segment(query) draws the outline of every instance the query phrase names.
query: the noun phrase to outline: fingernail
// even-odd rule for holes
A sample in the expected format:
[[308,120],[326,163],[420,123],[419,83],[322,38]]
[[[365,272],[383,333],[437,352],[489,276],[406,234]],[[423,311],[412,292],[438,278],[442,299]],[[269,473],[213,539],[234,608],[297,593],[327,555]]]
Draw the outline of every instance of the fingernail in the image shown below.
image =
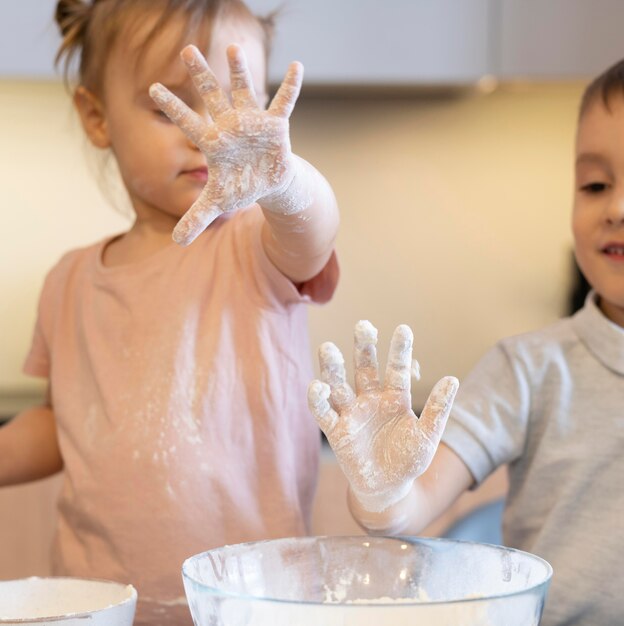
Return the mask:
[[149,95],[153,98],[157,98],[161,96],[163,87],[160,83],[153,83],[149,88]]

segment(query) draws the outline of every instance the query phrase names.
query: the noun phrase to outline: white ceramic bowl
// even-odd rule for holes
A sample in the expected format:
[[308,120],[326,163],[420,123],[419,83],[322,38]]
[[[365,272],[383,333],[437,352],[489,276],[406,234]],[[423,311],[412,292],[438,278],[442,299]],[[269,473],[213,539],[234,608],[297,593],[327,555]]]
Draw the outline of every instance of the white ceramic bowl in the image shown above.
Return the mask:
[[132,626],[138,596],[133,586],[107,581],[57,577],[42,578],[32,577],[27,579],[0,581],[0,626],[86,626]]

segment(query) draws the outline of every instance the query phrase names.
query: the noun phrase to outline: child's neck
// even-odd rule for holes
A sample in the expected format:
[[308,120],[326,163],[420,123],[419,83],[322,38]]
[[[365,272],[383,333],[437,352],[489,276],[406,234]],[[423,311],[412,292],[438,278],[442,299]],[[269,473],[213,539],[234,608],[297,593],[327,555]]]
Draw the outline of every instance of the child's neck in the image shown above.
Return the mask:
[[174,245],[171,234],[176,221],[173,217],[171,220],[149,221],[137,219],[129,231],[109,243],[105,248],[102,255],[103,266],[110,267],[128,264],[140,261],[158,252],[169,245]]

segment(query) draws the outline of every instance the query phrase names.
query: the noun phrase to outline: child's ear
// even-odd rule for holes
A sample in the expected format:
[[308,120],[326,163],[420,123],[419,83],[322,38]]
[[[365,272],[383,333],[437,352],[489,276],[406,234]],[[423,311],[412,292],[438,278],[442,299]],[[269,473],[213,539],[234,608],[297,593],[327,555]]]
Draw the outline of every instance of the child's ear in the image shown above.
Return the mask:
[[76,89],[73,97],[74,105],[80,117],[82,125],[88,137],[92,144],[99,148],[108,148],[110,145],[110,140],[108,134],[106,117],[104,113],[104,109],[98,97],[86,88],[81,86]]

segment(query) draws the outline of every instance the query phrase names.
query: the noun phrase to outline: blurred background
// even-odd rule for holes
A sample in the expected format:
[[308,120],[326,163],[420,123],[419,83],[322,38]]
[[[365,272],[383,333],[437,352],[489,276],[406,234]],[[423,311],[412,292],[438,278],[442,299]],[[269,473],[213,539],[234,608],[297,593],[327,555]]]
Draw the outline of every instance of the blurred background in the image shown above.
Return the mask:
[[[270,79],[276,85],[291,60],[302,60],[307,71],[303,92],[292,118],[293,150],[313,163],[328,177],[339,199],[342,221],[337,247],[343,276],[333,302],[310,311],[311,349],[327,339],[336,342],[350,360],[353,326],[358,319],[368,319],[379,328],[381,359],[395,325],[407,322],[415,332],[415,357],[420,361],[422,380],[414,389],[414,406],[421,407],[434,381],[447,373],[461,378],[498,338],[543,326],[566,314],[575,276],[571,254],[570,212],[573,188],[573,150],[578,100],[588,80],[624,55],[622,0],[334,0],[249,0],[257,14],[280,8]],[[58,39],[52,20],[54,0],[23,0],[7,4],[0,27],[0,172],[3,224],[0,252],[0,415],[8,416],[41,397],[41,385],[21,374],[21,365],[30,343],[38,296],[45,274],[63,252],[128,228],[128,219],[101,194],[92,157],[72,112],[68,95],[52,65]],[[322,506],[315,514],[316,531],[332,533],[354,530],[344,506],[344,486],[330,461],[324,467],[319,501],[337,503],[330,514]],[[0,533],[10,522],[22,530],[29,523],[12,511],[31,506],[34,515],[49,516],[51,495],[26,488],[4,491],[1,498],[20,498],[20,504],[0,504]],[[46,543],[46,533],[33,529],[28,544],[37,555]],[[485,500],[505,489],[503,477]],[[16,543],[8,540],[4,555]]]

